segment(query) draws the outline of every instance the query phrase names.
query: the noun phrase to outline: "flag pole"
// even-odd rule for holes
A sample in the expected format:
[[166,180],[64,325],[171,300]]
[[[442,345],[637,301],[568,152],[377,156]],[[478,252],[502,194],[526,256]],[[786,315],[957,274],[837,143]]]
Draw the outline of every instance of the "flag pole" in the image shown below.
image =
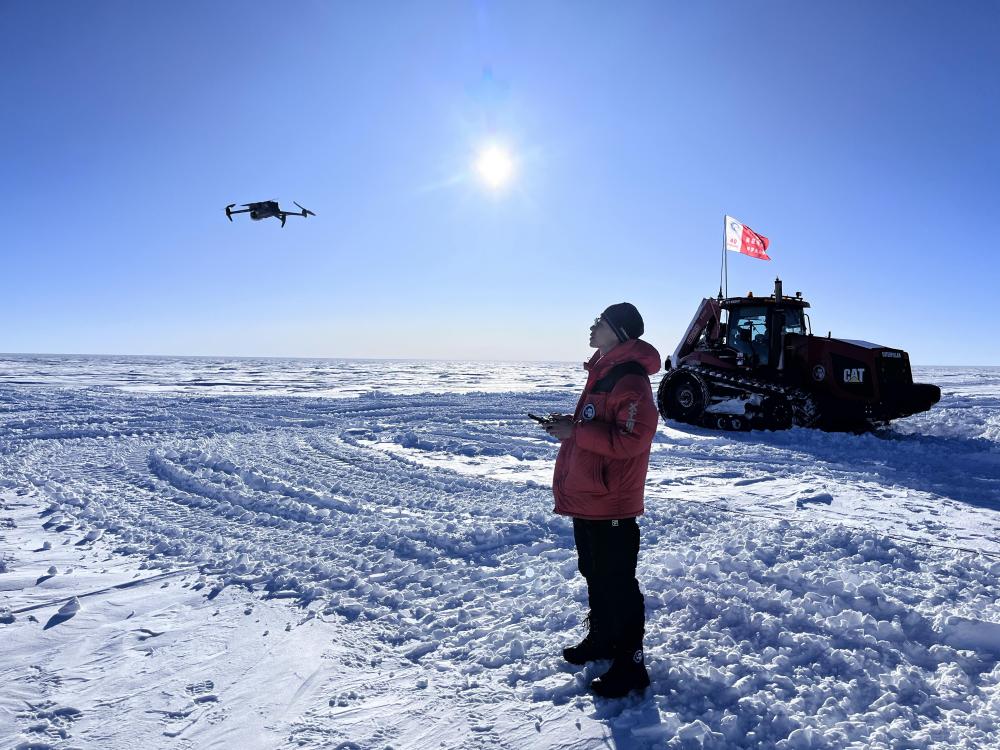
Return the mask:
[[722,251],[723,255],[722,260],[722,270],[720,274],[720,296],[723,296],[723,278],[724,280],[725,297],[728,297],[728,259],[726,243],[726,215],[724,215],[723,228],[723,240]]
[[725,254],[726,250],[726,237],[725,233],[726,227],[725,215],[724,214],[723,233],[722,256],[720,266],[720,280],[719,297],[722,298],[723,294],[723,278],[726,258]]

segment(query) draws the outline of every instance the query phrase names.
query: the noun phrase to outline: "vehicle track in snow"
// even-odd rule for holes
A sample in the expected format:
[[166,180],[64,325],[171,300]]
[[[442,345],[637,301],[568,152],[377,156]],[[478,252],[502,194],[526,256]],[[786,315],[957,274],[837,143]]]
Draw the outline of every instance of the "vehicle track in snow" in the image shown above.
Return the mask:
[[[154,559],[192,560],[272,590],[309,598],[328,596],[328,608],[350,618],[387,618],[386,637],[395,642],[420,641],[432,634],[430,622],[402,627],[413,611],[452,609],[481,612],[494,606],[499,582],[481,573],[483,563],[501,572],[496,580],[523,580],[523,564],[503,564],[503,558],[523,560],[532,546],[565,546],[565,528],[550,515],[551,501],[548,490],[420,467],[415,461],[367,446],[361,438],[405,425],[428,424],[439,410],[452,410],[455,426],[466,416],[490,420],[513,415],[491,398],[446,397],[434,408],[421,399],[376,397],[362,402],[272,398],[184,399],[79,391],[54,393],[29,403],[30,417],[9,419],[2,435],[0,465],[12,486],[33,484],[65,515],[83,526],[101,528],[119,537],[122,551],[153,555]],[[537,443],[543,453],[552,449],[522,429],[522,441]],[[140,424],[157,424],[154,431],[135,429]]]

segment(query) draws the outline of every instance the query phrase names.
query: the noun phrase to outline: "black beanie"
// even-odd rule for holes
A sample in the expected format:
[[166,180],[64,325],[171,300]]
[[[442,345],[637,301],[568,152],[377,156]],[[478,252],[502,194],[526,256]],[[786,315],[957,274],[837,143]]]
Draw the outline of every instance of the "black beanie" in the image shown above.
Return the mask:
[[607,321],[621,342],[640,337],[644,332],[644,326],[643,319],[634,305],[626,302],[610,305],[600,316]]

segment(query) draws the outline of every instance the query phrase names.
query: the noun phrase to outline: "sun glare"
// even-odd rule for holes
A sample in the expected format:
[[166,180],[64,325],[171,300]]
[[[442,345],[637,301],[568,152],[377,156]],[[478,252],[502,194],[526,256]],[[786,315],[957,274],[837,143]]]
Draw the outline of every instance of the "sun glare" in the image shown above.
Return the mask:
[[475,167],[477,174],[484,184],[493,189],[497,190],[502,188],[512,180],[514,172],[514,163],[508,151],[499,145],[490,145],[481,150],[476,160]]

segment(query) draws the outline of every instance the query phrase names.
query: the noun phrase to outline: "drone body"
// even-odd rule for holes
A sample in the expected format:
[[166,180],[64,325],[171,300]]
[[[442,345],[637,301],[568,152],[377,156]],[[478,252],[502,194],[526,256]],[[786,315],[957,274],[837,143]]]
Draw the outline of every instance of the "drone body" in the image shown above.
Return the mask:
[[278,202],[273,200],[246,204],[242,204],[246,208],[235,211],[231,210],[236,204],[229,204],[225,210],[227,218],[232,222],[232,214],[249,213],[252,220],[257,221],[268,218],[279,218],[283,228],[287,216],[298,216],[307,217],[311,215],[315,216],[315,213],[306,209],[296,202],[294,203],[302,211],[287,211],[280,209]]

